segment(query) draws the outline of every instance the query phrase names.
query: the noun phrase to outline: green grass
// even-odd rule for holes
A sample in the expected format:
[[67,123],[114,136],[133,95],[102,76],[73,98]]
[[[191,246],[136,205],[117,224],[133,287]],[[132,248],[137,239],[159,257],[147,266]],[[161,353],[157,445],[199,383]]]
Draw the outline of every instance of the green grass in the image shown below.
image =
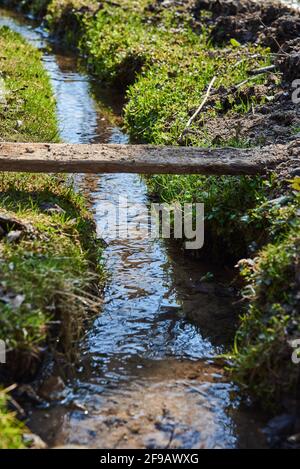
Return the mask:
[[23,426],[16,418],[14,413],[7,410],[7,403],[9,399],[7,392],[0,389],[0,449],[21,449],[25,447],[25,446],[22,440]]
[[[66,349],[71,344],[72,330],[77,335],[86,315],[86,305],[92,303],[87,297],[89,288],[95,276],[98,252],[93,221],[86,208],[84,198],[75,191],[71,182],[67,182],[66,177],[57,175],[11,174],[2,173],[0,177],[0,214],[18,219],[21,223],[32,226],[32,233],[25,230],[20,240],[14,243],[8,242],[6,237],[2,237],[0,244],[0,260],[1,264],[0,283],[3,294],[13,296],[20,295],[24,298],[21,305],[16,308],[13,302],[0,300],[0,335],[5,338],[8,347],[13,353],[20,352],[28,354],[34,358],[39,356],[39,349],[48,333],[48,322],[54,318],[61,321],[60,336],[68,338]],[[8,104],[1,103],[0,136],[3,140],[32,141],[46,141],[57,140],[57,128],[55,104],[48,75],[43,69],[40,52],[28,44],[19,36],[3,27],[0,31],[1,54],[0,67],[6,92],[5,97]],[[60,213],[45,213],[42,206],[46,204],[56,204],[62,209]],[[24,124],[15,130],[15,123],[21,117]],[[23,373],[30,372],[30,359],[27,368]],[[72,322],[68,314],[78,319]]]
[[41,53],[32,47],[29,47],[23,39],[15,33],[5,27],[0,28],[0,75],[5,84],[5,96],[6,104],[0,104],[0,137],[2,140],[17,141],[58,141],[57,124],[55,110],[55,102],[49,80],[48,76],[43,67],[41,61]]
[[[2,319],[0,323],[1,336],[5,338],[7,346],[15,352],[21,351],[34,356],[39,355],[39,347],[44,341],[48,331],[48,323],[52,318],[61,321],[59,336],[75,337],[70,331],[75,331],[77,336],[87,315],[86,306],[89,302],[86,292],[90,289],[92,282],[96,281],[93,261],[96,266],[97,256],[93,222],[85,207],[85,201],[62,177],[46,175],[41,176],[31,175],[0,175],[0,214],[14,217],[23,223],[32,227],[32,233],[25,234],[19,243],[11,243],[3,239],[0,248],[1,266],[0,283],[7,294],[24,296],[22,304],[17,308],[12,301],[1,305]],[[43,212],[42,208],[45,203],[56,204],[64,210],[63,214],[58,213],[48,214]],[[61,344],[67,349],[71,344],[69,340],[67,344]]]
[[300,232],[299,220],[295,220],[293,228],[276,242],[267,244],[257,255],[254,261],[245,260],[240,262],[241,273],[245,280],[246,286],[242,295],[249,305],[241,320],[241,324],[236,336],[236,342],[232,360],[232,367],[230,372],[234,379],[255,396],[263,406],[273,410],[277,408],[285,395],[290,394],[296,397],[298,393],[297,389],[299,374],[298,366],[292,362],[292,352],[291,341],[298,339],[300,334],[299,311],[300,304],[299,298]]

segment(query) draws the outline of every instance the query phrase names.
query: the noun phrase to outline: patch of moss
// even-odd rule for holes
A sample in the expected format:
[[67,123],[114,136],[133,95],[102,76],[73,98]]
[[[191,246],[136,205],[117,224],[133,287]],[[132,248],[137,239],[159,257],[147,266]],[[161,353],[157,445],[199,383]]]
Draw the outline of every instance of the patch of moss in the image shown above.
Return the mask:
[[7,392],[0,389],[0,445],[0,449],[21,449],[25,447],[22,438],[23,429],[23,425],[17,420],[14,413],[7,410],[7,403],[8,399]]

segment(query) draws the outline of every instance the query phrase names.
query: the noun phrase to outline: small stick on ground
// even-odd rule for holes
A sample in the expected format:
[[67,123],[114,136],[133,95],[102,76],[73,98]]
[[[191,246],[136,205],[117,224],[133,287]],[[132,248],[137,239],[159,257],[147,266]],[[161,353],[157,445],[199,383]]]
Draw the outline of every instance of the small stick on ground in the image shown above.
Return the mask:
[[264,73],[268,73],[274,71],[276,69],[276,65],[271,65],[269,66],[257,69],[250,70],[249,73],[249,74],[253,76],[254,75],[259,75]]
[[200,105],[195,112],[188,121],[181,135],[179,140],[181,140],[184,135],[200,112],[203,108],[207,101],[209,97],[213,86],[217,77],[215,76],[214,76],[209,85],[206,93]]
[[250,77],[234,86],[235,90],[237,90],[246,84],[253,80],[254,80],[264,74],[263,72],[259,73],[258,73]]
[[233,66],[233,68],[235,68],[247,61],[262,57],[261,54],[254,54],[250,55],[244,58],[237,61]]

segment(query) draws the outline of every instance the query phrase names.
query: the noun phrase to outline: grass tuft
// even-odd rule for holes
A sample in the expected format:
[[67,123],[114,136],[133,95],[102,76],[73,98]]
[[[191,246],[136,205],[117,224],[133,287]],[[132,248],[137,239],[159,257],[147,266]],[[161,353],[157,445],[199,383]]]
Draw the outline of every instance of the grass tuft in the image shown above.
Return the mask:
[[1,27],[0,32],[0,75],[5,85],[5,101],[0,102],[0,140],[15,141],[27,141],[31,142],[42,141],[50,141],[54,142],[58,141],[58,136],[56,114],[56,106],[48,76],[41,63],[41,53],[34,48],[29,46],[17,33],[13,32],[6,27]]
[[7,391],[0,389],[0,449],[21,449],[25,448],[22,437],[24,426],[16,419],[15,414],[7,409],[7,405],[9,398]]

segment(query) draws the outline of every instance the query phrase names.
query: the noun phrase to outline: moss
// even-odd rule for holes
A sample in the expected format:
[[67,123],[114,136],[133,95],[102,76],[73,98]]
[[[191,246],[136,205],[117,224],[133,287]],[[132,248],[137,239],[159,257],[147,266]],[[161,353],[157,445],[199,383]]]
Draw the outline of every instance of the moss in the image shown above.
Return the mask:
[[0,390],[0,445],[0,449],[21,449],[25,447],[22,438],[23,430],[23,426],[16,418],[14,413],[7,410],[7,406],[8,396],[6,391]]
[[[86,208],[84,198],[76,193],[71,182],[67,182],[66,177],[45,175],[0,174],[0,212],[2,217],[0,251],[1,265],[0,280],[1,292],[0,302],[1,316],[0,327],[1,337],[5,338],[8,348],[13,350],[11,362],[17,365],[13,357],[16,353],[25,354],[27,366],[20,358],[20,369],[10,368],[18,376],[34,375],[39,350],[46,336],[51,318],[61,321],[60,337],[68,338],[65,348],[69,347],[75,332],[77,336],[86,316],[86,305],[94,303],[86,297],[97,269],[98,251],[94,224]],[[1,54],[0,63],[5,89],[5,102],[1,103],[0,135],[3,140],[51,141],[57,133],[56,110],[48,75],[44,71],[41,61],[41,54],[28,44],[20,36],[3,27],[0,31]],[[11,243],[5,233],[14,230],[14,223],[21,226],[21,237],[15,242]],[[72,322],[74,328],[67,325],[70,315],[77,316],[77,321]],[[16,307],[13,298],[23,298],[20,305]],[[15,123],[21,117],[23,124],[16,128]],[[5,226],[5,219],[11,220],[10,226]],[[12,299],[2,301],[1,297]]]

